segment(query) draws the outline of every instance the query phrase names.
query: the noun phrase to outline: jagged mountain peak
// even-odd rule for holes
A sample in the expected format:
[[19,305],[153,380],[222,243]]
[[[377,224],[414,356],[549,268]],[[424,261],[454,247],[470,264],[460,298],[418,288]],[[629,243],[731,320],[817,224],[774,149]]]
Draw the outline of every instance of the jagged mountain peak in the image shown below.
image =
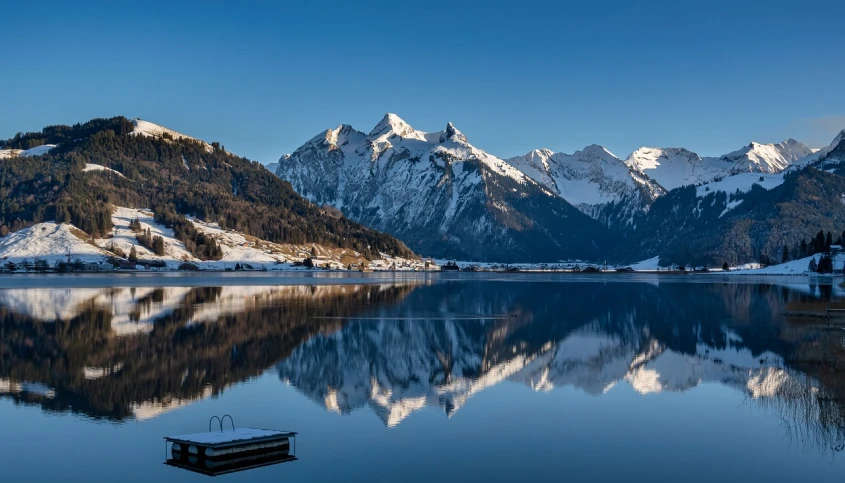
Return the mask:
[[446,128],[443,133],[440,137],[440,143],[443,143],[447,141],[462,143],[466,144],[467,140],[466,136],[460,131],[450,122],[448,122]]
[[801,143],[793,139],[788,139],[779,143],[771,144],[752,142],[747,146],[739,150],[721,156],[720,160],[735,164],[728,169],[730,174],[745,172],[764,173],[778,173],[786,169],[793,163],[813,154],[813,150]]
[[[350,133],[348,139],[330,130],[319,143],[305,144],[280,163],[276,173],[312,202],[335,206],[351,219],[407,239],[421,252],[434,256],[483,258],[505,260],[521,258],[553,261],[564,258],[586,258],[596,253],[596,247],[605,242],[606,228],[578,211],[563,199],[505,161],[469,144],[465,136],[451,122],[441,131],[429,133],[415,130],[397,116],[388,113],[370,134],[362,136]],[[580,231],[578,238],[571,234],[576,230]]]
[[369,136],[374,138],[394,135],[401,137],[405,137],[417,131],[397,115],[392,113],[386,113],[382,119],[372,130],[369,134]]
[[534,150],[524,156],[508,159],[509,163],[575,206],[584,213],[609,226],[629,223],[633,213],[646,208],[662,190],[640,172],[631,168],[603,146],[592,144],[572,154],[555,153],[547,149]]

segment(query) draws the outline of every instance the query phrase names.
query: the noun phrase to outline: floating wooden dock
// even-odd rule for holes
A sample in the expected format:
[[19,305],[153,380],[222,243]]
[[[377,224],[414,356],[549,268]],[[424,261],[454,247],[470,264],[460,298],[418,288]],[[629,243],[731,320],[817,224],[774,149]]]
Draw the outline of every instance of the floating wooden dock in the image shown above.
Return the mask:
[[164,437],[168,456],[164,464],[212,476],[226,474],[296,460],[295,451],[295,442],[296,432],[271,430],[252,428],[234,428],[234,422],[231,430],[223,430],[221,419],[220,430]]

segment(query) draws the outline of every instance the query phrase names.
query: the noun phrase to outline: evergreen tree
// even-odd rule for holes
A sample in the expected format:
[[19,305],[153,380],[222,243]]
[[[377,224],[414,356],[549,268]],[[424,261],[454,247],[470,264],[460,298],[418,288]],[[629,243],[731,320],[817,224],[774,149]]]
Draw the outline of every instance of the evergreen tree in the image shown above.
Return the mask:
[[800,243],[800,257],[803,258],[808,256],[809,255],[808,251],[808,247],[806,239],[802,239]]
[[823,255],[820,259],[817,266],[817,272],[819,273],[828,274],[833,272],[833,265],[831,257],[827,255]]
[[818,268],[816,263],[815,258],[811,258],[809,263],[808,270],[811,272],[817,272],[817,268]]
[[722,270],[725,271],[729,271],[730,268],[728,263],[729,262],[725,261],[722,266]]
[[782,263],[787,263],[790,259],[790,255],[789,250],[787,245],[783,245],[782,258]]
[[813,241],[812,254],[820,253],[826,250],[824,248],[825,237],[823,231],[819,231]]
[[157,255],[162,257],[165,253],[165,247],[163,238],[160,236],[154,236],[152,240],[152,251]]
[[128,259],[129,261],[134,263],[138,261],[138,259],[136,249],[134,245],[133,245],[130,251]]
[[832,236],[831,232],[827,232],[827,234],[825,240],[825,244],[824,251],[829,253],[831,245],[833,244],[832,240]]

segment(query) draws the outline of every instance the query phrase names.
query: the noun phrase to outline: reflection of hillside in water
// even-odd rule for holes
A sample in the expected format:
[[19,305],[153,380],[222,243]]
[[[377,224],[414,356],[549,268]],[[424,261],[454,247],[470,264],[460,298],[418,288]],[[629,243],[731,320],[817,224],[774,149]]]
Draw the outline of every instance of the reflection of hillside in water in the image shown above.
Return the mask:
[[[345,413],[367,405],[389,426],[396,425],[413,412],[427,406],[440,407],[449,416],[462,407],[473,394],[506,380],[523,384],[541,392],[568,385],[597,396],[624,382],[642,394],[690,389],[704,382],[715,382],[738,389],[754,400],[776,402],[784,407],[799,407],[816,422],[825,421],[833,440],[840,439],[843,419],[839,416],[845,388],[836,383],[843,375],[842,332],[827,332],[839,345],[820,349],[816,343],[824,332],[812,325],[796,326],[781,317],[787,304],[810,303],[819,296],[777,286],[725,284],[674,284],[589,283],[571,284],[498,282],[485,284],[461,283],[432,285],[413,291],[401,304],[383,308],[377,318],[351,321],[336,332],[318,335],[301,344],[277,367],[280,377],[329,410]],[[802,353],[812,346],[819,356],[812,364],[802,363]]]
[[297,344],[319,332],[338,330],[342,321],[334,317],[357,315],[376,306],[397,302],[414,288],[410,285],[346,285],[255,287],[71,289],[0,290],[0,394],[24,403],[39,404],[48,410],[81,412],[94,417],[145,419],[222,391],[226,386],[254,376],[288,355]]

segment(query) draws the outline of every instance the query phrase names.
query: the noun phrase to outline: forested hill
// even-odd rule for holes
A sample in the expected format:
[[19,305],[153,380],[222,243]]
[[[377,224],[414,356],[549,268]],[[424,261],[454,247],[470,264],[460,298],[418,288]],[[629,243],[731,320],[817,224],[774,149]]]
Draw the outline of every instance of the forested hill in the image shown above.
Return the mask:
[[[273,242],[302,244],[309,243],[353,249],[372,259],[381,251],[396,256],[410,257],[413,253],[396,238],[362,226],[347,219],[336,210],[319,208],[298,195],[287,182],[281,180],[258,163],[228,153],[217,143],[209,144],[165,130],[158,132],[138,132],[135,123],[122,116],[109,119],[98,119],[72,126],[51,126],[38,133],[19,134],[0,143],[6,154],[0,157],[0,235],[43,221],[69,222],[93,236],[104,236],[112,227],[111,211],[116,206],[151,208],[159,221],[171,227],[187,246],[201,251],[201,236],[185,218],[191,216]],[[29,150],[44,147],[32,155],[14,150]]]

